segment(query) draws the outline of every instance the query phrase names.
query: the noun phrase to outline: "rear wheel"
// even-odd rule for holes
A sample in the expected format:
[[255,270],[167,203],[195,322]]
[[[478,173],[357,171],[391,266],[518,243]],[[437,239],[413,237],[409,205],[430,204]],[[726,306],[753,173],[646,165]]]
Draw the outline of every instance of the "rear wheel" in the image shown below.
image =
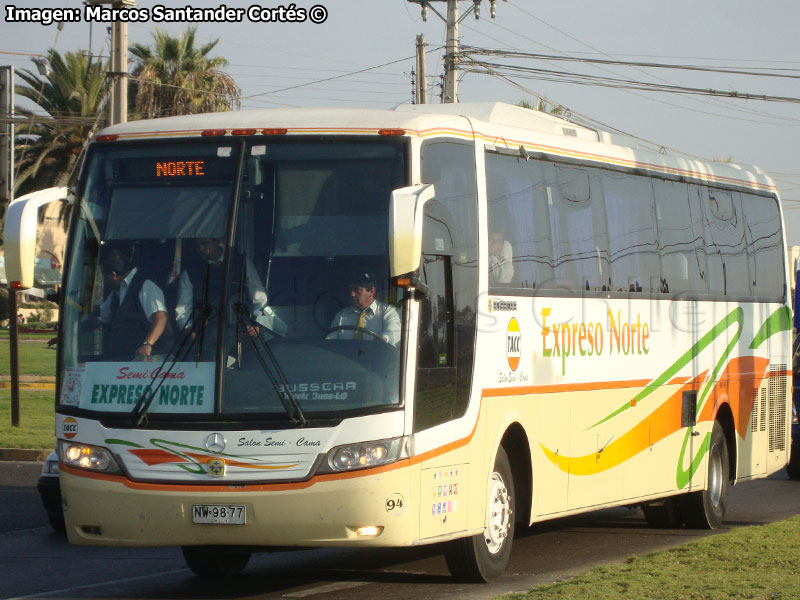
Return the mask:
[[683,508],[683,517],[688,527],[703,529],[715,529],[721,525],[727,506],[730,478],[730,468],[727,444],[723,429],[719,422],[715,422],[712,431],[709,451],[706,489],[698,492],[694,492],[686,496]]
[[198,576],[204,578],[220,578],[238,575],[246,566],[251,556],[251,552],[221,547],[191,546],[183,546],[182,550],[187,566]]
[[449,543],[446,552],[446,561],[451,574],[459,580],[473,582],[487,582],[503,573],[509,559],[515,527],[514,522],[515,501],[514,484],[509,461],[502,446],[498,451],[493,471],[489,482],[490,492],[488,506],[488,525],[483,533],[467,538],[460,539]]

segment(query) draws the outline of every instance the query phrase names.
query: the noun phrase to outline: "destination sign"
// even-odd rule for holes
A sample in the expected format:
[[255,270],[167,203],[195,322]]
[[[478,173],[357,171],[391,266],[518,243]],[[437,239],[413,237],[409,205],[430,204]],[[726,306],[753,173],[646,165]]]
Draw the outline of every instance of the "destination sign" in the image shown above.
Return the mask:
[[114,180],[119,182],[166,181],[186,181],[232,179],[235,171],[236,159],[231,157],[206,156],[202,157],[168,158],[156,157],[124,159],[118,159],[114,161]]

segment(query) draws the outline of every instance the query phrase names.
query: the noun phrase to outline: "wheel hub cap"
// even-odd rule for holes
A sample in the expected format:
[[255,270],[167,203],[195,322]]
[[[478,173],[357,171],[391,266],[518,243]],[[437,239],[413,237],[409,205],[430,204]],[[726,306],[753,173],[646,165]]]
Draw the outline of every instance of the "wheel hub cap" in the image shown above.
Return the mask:
[[489,523],[484,533],[485,540],[489,553],[496,554],[502,548],[509,533],[511,522],[511,500],[504,482],[498,473],[494,473],[492,477],[489,505]]

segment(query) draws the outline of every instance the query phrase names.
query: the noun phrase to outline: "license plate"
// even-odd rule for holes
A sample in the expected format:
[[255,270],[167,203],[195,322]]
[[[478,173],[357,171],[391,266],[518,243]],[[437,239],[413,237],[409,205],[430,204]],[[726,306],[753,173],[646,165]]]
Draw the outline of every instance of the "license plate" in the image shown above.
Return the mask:
[[215,505],[201,504],[199,505],[193,505],[192,514],[193,522],[200,524],[232,524],[236,525],[245,524],[246,520],[246,511],[245,506],[237,505]]

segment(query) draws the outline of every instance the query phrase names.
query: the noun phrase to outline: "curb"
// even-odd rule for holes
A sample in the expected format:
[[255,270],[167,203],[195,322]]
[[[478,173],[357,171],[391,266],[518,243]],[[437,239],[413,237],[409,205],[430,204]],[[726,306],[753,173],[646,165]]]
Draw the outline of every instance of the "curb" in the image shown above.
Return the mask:
[[5,448],[0,448],[0,461],[12,461],[35,462],[43,462],[52,450],[48,449],[27,449]]
[[[37,382],[19,382],[19,389],[31,391],[31,390],[48,391],[55,390],[55,383]],[[10,382],[0,381],[0,389],[10,389],[11,386]]]

